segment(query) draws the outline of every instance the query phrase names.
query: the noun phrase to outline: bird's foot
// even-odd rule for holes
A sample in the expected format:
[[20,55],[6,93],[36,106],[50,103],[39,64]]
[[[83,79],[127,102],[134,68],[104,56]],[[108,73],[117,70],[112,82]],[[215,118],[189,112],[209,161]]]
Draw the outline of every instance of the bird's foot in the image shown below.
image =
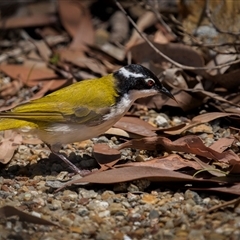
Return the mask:
[[80,169],[76,166],[63,155],[54,151],[52,151],[55,155],[59,157],[62,161],[64,161],[71,170],[75,173],[81,175],[79,176],[84,176],[90,174],[88,173],[92,173],[88,170],[84,170],[84,169],[82,170]]

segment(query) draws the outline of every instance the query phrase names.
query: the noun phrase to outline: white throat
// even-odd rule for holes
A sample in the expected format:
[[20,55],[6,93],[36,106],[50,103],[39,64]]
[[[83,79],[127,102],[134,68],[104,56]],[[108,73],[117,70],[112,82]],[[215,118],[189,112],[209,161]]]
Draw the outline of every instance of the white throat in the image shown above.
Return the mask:
[[105,120],[109,120],[115,118],[119,118],[119,119],[127,112],[134,102],[137,99],[149,96],[155,95],[158,93],[157,90],[150,89],[148,90],[131,90],[128,94],[124,94],[121,100],[117,104],[117,105],[112,108],[110,113],[105,116],[104,119]]

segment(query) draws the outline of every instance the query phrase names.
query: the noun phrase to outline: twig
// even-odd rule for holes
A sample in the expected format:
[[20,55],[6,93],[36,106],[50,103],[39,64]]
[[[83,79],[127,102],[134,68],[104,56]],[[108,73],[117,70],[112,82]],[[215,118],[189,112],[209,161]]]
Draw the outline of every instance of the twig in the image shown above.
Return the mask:
[[234,209],[240,202],[240,196],[239,198],[231,200],[226,202],[213,207],[207,210],[206,213],[209,213],[215,211],[224,207],[226,207],[230,205],[234,205]]
[[148,40],[146,36],[141,32],[139,30],[137,26],[133,20],[127,13],[120,3],[119,4],[118,0],[115,0],[115,2],[118,7],[126,16],[135,29],[138,33],[146,42],[154,51],[166,60],[173,64],[175,66],[182,69],[187,70],[206,70],[215,69],[219,69],[223,67],[238,63],[240,63],[240,59],[235,60],[224,64],[212,67],[195,67],[183,65],[173,60],[164,54],[158,49],[156,48],[152,42]]
[[151,10],[155,15],[157,19],[163,26],[168,32],[169,33],[173,35],[175,38],[176,36],[172,31],[170,27],[166,24],[161,15],[159,12],[159,5],[158,1],[154,1],[154,6],[151,5],[153,4],[148,3],[149,6]]

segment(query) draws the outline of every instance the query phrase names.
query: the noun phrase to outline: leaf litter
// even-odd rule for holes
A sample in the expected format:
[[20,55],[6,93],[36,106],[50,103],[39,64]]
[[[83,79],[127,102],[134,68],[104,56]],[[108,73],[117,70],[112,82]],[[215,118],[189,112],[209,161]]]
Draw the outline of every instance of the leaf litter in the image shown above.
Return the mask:
[[[68,1],[58,0],[58,4],[44,2],[38,15],[39,6],[36,0],[26,5],[28,10],[18,9],[21,14],[10,13],[3,22],[1,18],[0,25],[10,43],[9,47],[0,37],[0,69],[1,73],[0,106],[3,111],[20,103],[41,97],[48,93],[88,77],[98,77],[111,72],[130,61],[142,64],[158,74],[164,84],[172,93],[178,102],[159,96],[140,99],[130,112],[117,123],[105,134],[109,138],[114,138],[114,145],[95,143],[90,152],[99,165],[99,169],[80,179],[68,182],[66,186],[82,182],[110,184],[146,178],[151,181],[175,183],[175,182],[194,183],[214,183],[218,186],[196,189],[200,190],[230,193],[240,195],[239,179],[233,177],[240,172],[239,145],[239,113],[240,99],[238,95],[239,55],[232,39],[232,28],[226,33],[218,32],[215,38],[205,42],[207,36],[198,36],[200,26],[195,26],[196,36],[191,36],[186,20],[183,16],[182,23],[185,28],[174,29],[174,33],[168,30],[180,22],[169,16],[168,26],[150,11],[145,11],[138,16],[137,26],[141,32],[151,33],[150,42],[164,55],[161,55],[144,40],[136,35],[136,30],[125,25],[127,18],[122,12],[114,8],[110,11],[118,14],[107,14],[111,21],[104,20],[92,11],[92,3],[85,3],[74,0]],[[14,154],[22,143],[34,146],[41,144],[38,140],[23,140],[19,134],[9,131],[2,136],[0,148],[0,161],[5,164],[14,159]],[[162,111],[169,115],[168,127],[160,127],[153,124],[151,108],[155,109],[155,117]],[[117,26],[115,18],[122,19],[125,27],[123,37],[115,32],[123,26]],[[135,156],[122,157],[130,149],[135,150],[131,154]],[[13,39],[9,31],[20,30]],[[184,16],[183,10],[179,10],[178,14]],[[183,67],[176,66],[175,62],[181,63]],[[176,37],[182,37],[181,44]],[[194,10],[194,3],[189,8]],[[237,21],[230,26],[237,26]],[[211,23],[211,18],[205,16]],[[178,121],[172,121],[177,116]],[[139,155],[141,161],[136,160]]]

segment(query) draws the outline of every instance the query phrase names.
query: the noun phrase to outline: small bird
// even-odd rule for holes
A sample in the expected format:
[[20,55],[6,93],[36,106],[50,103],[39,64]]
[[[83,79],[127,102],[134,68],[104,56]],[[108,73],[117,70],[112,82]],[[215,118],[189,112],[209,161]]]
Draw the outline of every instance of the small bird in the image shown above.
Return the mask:
[[78,82],[54,92],[39,99],[22,104],[14,108],[10,111],[0,113],[0,131],[11,129],[17,129],[37,135],[48,146],[52,152],[65,162],[74,172],[81,173],[81,171],[63,155],[59,152],[63,144],[78,142],[92,138],[102,134],[114,125],[129,109],[136,99],[162,93],[174,99],[173,95],[165,88],[162,85],[158,78],[149,69],[137,64],[132,64],[123,67],[113,73],[100,78],[85,80]]

